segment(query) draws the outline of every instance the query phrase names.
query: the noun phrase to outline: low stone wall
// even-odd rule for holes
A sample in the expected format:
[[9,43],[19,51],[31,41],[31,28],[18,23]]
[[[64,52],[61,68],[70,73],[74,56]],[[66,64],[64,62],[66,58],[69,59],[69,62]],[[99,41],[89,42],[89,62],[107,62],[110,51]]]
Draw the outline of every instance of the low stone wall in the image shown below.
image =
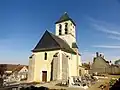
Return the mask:
[[96,72],[100,74],[117,74],[115,75],[120,74],[120,68],[114,67],[110,67],[108,68],[96,68],[89,70],[91,74]]

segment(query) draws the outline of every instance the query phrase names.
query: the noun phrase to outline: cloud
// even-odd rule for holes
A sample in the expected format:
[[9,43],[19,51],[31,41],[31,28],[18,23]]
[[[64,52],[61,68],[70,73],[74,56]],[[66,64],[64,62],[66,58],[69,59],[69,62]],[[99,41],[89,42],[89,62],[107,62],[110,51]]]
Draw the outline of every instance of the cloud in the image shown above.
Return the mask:
[[[111,22],[107,22],[101,19],[100,20],[96,18],[88,17],[90,16],[85,16],[90,26],[91,30],[97,31],[96,34],[98,31],[99,35],[101,35],[103,38],[103,35],[105,39],[108,39],[104,41],[104,38],[101,43],[99,42],[100,44],[95,44],[90,46],[93,47],[89,49],[82,52],[82,58],[83,62],[85,61],[89,62],[87,61],[93,61],[93,57],[95,56],[95,52],[99,52],[104,54],[105,55],[105,59],[108,60],[112,60],[112,62],[113,62],[118,59],[120,58],[119,52],[120,54],[119,48],[120,50],[120,45],[119,41],[117,42],[112,43],[114,42],[112,41],[119,40],[120,40],[120,26],[116,24]],[[95,42],[97,43],[97,41]]]
[[120,32],[116,31],[118,30],[114,31],[116,30],[111,30],[110,27],[106,27],[101,25],[96,24],[92,24],[92,25],[94,28],[95,29],[103,32],[109,34],[116,35],[120,35]]
[[110,45],[93,45],[92,47],[102,48],[115,49],[120,49],[120,46],[118,46],[112,45],[114,46]]
[[[120,32],[119,31],[120,27],[116,26],[117,27],[113,27],[115,26],[109,23],[107,23],[103,21],[103,22],[98,20],[96,20],[92,18],[89,19],[92,21],[91,24],[94,29],[102,32],[108,34],[106,35],[105,36],[105,37],[111,39],[120,40]],[[119,49],[120,47],[120,45],[93,45],[93,47],[101,48],[114,49]],[[114,44],[116,44],[115,42]],[[104,26],[103,24],[104,23]]]
[[120,37],[116,36],[108,36],[108,38],[118,40],[120,40]]
[[93,23],[101,24],[108,25],[108,23],[104,22],[106,21],[98,20],[89,16],[86,16],[87,20],[88,20]]
[[87,20],[89,20],[90,27],[91,25],[93,29],[94,28],[96,30],[101,31],[108,34],[116,35],[120,35],[120,34],[119,30],[120,32],[120,27],[118,25],[104,21],[105,20],[100,20],[93,18],[89,16],[86,16]]

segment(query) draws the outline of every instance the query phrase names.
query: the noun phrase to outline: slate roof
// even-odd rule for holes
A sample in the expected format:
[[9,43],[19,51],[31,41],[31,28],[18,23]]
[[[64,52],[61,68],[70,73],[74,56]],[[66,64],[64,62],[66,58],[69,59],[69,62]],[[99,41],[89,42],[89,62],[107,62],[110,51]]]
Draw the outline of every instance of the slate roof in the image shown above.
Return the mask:
[[103,57],[99,56],[98,57],[94,57],[93,64],[95,61],[96,60],[102,60],[108,65],[109,65],[109,61],[105,60]]
[[32,51],[33,52],[45,51],[54,50],[60,50],[60,49],[64,51],[76,54],[76,52],[71,48],[70,47],[66,42],[57,36],[51,33],[46,30],[44,34],[38,43]]
[[67,13],[65,12],[55,24],[59,23],[70,20],[75,26],[76,26],[75,22],[71,19]]

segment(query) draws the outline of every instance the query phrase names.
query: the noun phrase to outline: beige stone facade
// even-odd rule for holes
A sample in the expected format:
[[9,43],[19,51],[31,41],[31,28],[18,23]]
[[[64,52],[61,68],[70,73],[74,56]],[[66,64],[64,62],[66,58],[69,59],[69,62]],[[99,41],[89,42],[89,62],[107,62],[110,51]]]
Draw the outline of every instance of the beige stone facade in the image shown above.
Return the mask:
[[[47,52],[48,56],[48,59],[46,60],[44,60],[44,53],[46,52],[42,52],[34,53],[32,57],[31,59],[30,57],[29,63],[29,67],[28,80],[31,81],[40,82],[44,81],[42,79],[42,71],[47,71],[47,81],[54,80],[59,80],[66,79],[71,76],[78,76],[79,74],[79,69],[78,71],[77,66],[79,66],[81,62],[80,61],[80,59],[77,60],[76,57],[77,59],[77,55],[72,54],[68,53],[65,52],[60,50],[55,50],[57,51],[49,51]],[[57,54],[57,56],[55,56],[53,55]],[[79,58],[80,58],[80,56],[78,56]],[[76,63],[78,62],[79,62],[80,63]]]

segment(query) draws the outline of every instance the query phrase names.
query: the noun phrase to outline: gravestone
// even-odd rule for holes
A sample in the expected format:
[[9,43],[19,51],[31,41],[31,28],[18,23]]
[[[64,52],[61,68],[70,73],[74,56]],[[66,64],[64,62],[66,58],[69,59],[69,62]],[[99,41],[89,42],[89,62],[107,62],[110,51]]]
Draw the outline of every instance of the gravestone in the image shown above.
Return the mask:
[[0,87],[3,86],[3,80],[4,79],[0,78]]

